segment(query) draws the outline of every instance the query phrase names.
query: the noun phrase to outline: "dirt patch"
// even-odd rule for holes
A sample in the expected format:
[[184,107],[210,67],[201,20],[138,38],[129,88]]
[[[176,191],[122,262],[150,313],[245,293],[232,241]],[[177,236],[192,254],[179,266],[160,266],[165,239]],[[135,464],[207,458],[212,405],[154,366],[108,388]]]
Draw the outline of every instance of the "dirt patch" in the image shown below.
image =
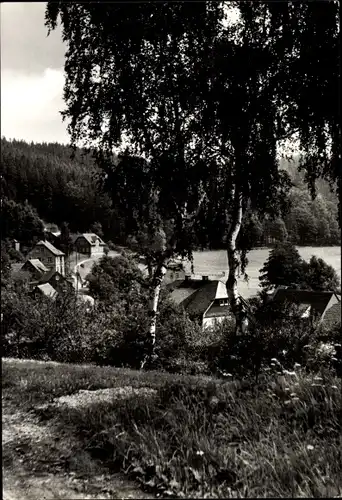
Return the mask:
[[[130,481],[121,473],[111,473],[105,468],[93,460],[85,450],[80,450],[79,442],[72,440],[69,434],[58,431],[48,422],[42,423],[33,412],[24,412],[14,407],[3,395],[3,430],[2,439],[3,461],[3,499],[8,500],[66,499],[95,499],[154,498],[151,494],[144,493],[136,484]],[[82,394],[94,391],[80,391],[81,395],[75,395],[74,404],[81,402],[85,405],[91,396]]]
[[137,395],[142,395],[147,397],[151,397],[156,393],[156,389],[146,388],[134,388],[131,386],[123,386],[125,387],[120,387],[104,389],[94,391],[88,390],[81,390],[75,394],[67,396],[63,396],[55,399],[53,404],[59,405],[65,405],[69,407],[84,407],[104,401],[111,402],[116,399],[125,399]]

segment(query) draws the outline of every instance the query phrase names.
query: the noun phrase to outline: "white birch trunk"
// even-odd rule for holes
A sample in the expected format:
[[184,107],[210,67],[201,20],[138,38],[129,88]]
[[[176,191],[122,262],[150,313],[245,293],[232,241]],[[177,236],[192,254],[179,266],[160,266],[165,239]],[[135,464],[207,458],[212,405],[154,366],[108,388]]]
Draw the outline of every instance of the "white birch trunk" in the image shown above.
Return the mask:
[[227,239],[227,253],[229,270],[228,277],[226,284],[227,293],[230,301],[231,308],[236,320],[235,334],[242,331],[242,319],[239,310],[241,305],[237,285],[237,279],[239,268],[239,258],[236,243],[241,227],[242,219],[242,194],[235,192],[235,202],[232,214],[232,219],[231,221]]
[[145,356],[141,364],[141,369],[143,369],[147,361],[153,357],[156,340],[156,331],[157,319],[159,300],[162,283],[166,273],[166,268],[163,264],[159,269],[156,270],[155,282],[152,296],[151,300],[150,311],[149,310],[151,316],[149,330],[149,336],[148,340],[149,346],[149,352]]

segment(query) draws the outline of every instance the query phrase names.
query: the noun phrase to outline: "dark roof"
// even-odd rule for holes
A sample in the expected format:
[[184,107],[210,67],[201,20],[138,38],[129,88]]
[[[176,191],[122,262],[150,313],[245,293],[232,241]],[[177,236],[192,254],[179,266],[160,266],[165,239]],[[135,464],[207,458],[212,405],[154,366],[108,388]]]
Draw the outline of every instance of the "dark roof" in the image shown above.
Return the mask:
[[181,303],[188,297],[192,294],[196,292],[202,285],[203,287],[203,282],[196,280],[189,280],[179,279],[167,284],[165,288],[171,292],[171,297],[173,301],[177,304]]
[[58,274],[64,281],[65,279],[65,277],[59,272],[54,269],[49,269],[51,270],[47,270],[47,272],[40,278],[39,282],[42,283],[46,283],[56,274]]
[[182,302],[182,306],[186,309],[189,314],[194,315],[202,315],[210,305],[215,299],[218,283],[216,280],[211,282],[202,282],[202,287],[197,290],[189,296]]
[[298,304],[304,304],[311,305],[312,309],[315,309],[319,314],[323,314],[331,298],[334,294],[334,292],[319,292],[304,290],[299,290],[286,288],[286,289],[281,288],[276,290],[274,295],[272,299],[277,302],[283,302],[287,301],[291,303]]
[[27,264],[29,264],[37,270],[38,272],[43,273],[47,272],[48,270],[48,268],[38,259],[29,259],[25,262],[24,266]]
[[341,323],[341,302],[335,304],[327,310],[323,318],[322,323],[326,326],[332,326],[337,323]]
[[65,255],[64,253],[53,246],[50,242],[41,240],[37,243],[36,247],[37,246],[44,246],[52,253],[57,256],[60,256]]
[[[171,299],[178,304],[182,305],[190,315],[203,315],[215,299],[228,299],[228,297],[225,284],[220,280],[202,280],[188,279],[186,280],[177,280],[166,285],[166,289],[171,290]],[[221,316],[230,310],[230,305],[226,306],[218,306],[217,312],[219,312],[218,316]],[[240,298],[245,309],[249,310],[249,305],[240,295]],[[208,317],[211,314],[208,310]]]

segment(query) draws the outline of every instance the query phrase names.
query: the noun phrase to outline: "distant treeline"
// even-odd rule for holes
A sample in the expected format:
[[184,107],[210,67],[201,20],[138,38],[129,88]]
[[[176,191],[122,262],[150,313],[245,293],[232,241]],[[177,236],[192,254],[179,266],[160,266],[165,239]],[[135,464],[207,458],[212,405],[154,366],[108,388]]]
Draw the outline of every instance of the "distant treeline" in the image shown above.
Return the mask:
[[[105,238],[125,245],[127,236],[124,216],[117,213],[108,194],[104,192],[98,170],[91,155],[83,155],[81,150],[77,150],[74,159],[70,159],[71,151],[70,147],[55,143],[38,144],[15,140],[11,141],[1,138],[2,197],[20,204],[29,204],[36,210],[40,218],[47,222],[54,223],[60,226],[62,222],[67,221],[71,231],[86,231],[97,222],[101,223]],[[255,246],[265,246],[280,240],[288,239],[298,245],[338,245],[342,241],[337,221],[337,200],[325,181],[320,181],[317,186],[318,196],[312,201],[302,176],[298,171],[296,163],[283,162],[282,167],[289,172],[294,184],[290,194],[291,207],[287,215],[274,221],[266,219],[262,220],[252,213],[245,218],[240,238],[252,237]],[[199,246],[204,247],[219,248],[224,245],[219,219],[213,212],[210,219],[201,221],[198,238]]]

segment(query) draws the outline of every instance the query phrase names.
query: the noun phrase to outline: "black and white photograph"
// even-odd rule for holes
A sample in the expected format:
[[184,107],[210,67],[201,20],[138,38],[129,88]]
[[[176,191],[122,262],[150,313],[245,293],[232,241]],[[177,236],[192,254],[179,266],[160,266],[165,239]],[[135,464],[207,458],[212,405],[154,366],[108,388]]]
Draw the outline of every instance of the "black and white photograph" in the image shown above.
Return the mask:
[[340,2],[332,0],[224,1],[52,1],[44,2],[1,2],[1,317],[2,363],[2,488],[4,500],[286,498],[342,498],[341,180],[342,172]]

